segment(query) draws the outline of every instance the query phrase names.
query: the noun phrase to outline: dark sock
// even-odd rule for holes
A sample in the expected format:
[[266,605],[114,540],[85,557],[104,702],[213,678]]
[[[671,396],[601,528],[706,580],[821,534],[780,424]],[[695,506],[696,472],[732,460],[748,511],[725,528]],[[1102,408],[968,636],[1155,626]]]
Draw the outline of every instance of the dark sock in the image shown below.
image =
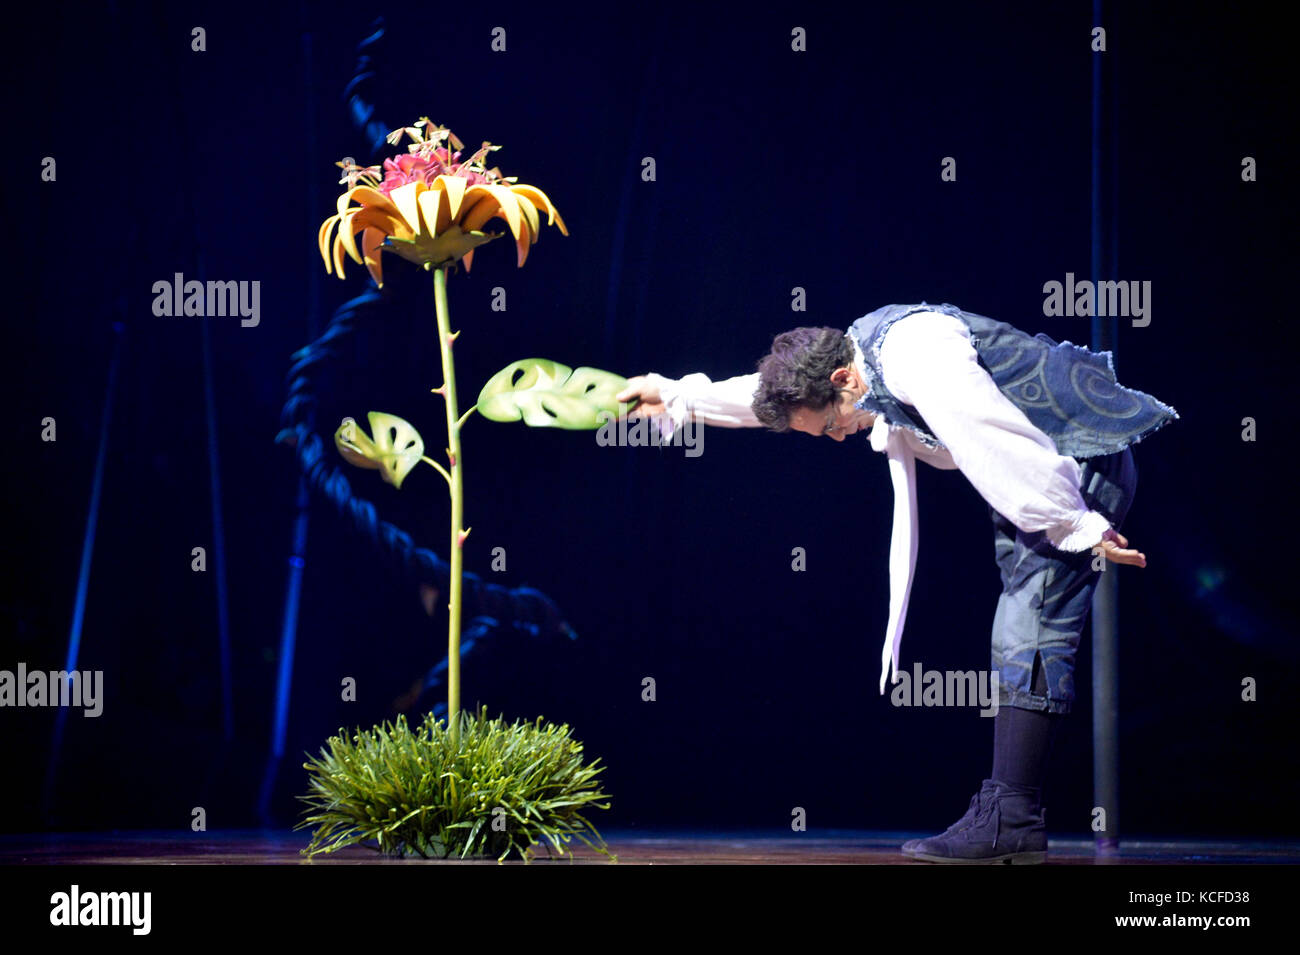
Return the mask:
[[[1053,739],[1064,715],[1009,706],[1001,706],[995,717],[994,757],[991,778],[1014,786],[1042,788],[1045,780],[1047,762]],[[1046,683],[1042,668],[1036,658],[1033,690],[1036,695],[1046,695]]]

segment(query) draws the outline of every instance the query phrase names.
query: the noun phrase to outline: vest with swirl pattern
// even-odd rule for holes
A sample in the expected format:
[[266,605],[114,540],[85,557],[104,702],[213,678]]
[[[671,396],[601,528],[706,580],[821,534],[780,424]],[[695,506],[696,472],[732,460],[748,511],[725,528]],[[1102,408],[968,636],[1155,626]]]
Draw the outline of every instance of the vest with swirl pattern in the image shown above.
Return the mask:
[[883,415],[888,423],[911,429],[928,448],[943,448],[942,442],[931,432],[917,409],[896,399],[885,386],[880,363],[880,345],[891,324],[915,312],[932,311],[954,316],[967,325],[979,362],[1005,396],[1023,411],[1032,424],[1051,438],[1060,454],[1083,458],[1117,453],[1178,417],[1176,410],[1147,394],[1120,385],[1115,378],[1110,352],[1094,352],[1066,341],[1060,344],[1044,334],[1031,335],[1005,323],[946,304],[931,306],[923,302],[915,305],[890,305],[876,310],[855,321],[849,330],[864,356],[868,391],[855,406]]

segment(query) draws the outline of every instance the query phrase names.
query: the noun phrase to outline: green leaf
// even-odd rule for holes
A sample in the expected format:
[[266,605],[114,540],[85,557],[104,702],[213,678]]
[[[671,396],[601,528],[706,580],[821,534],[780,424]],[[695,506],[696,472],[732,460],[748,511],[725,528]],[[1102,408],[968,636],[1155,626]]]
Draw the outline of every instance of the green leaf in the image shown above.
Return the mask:
[[380,469],[384,480],[399,489],[403,480],[421,459],[424,451],[424,444],[420,435],[408,422],[396,416],[372,411],[367,414],[374,438],[368,437],[352,418],[345,418],[335,434],[335,443],[341,455],[350,463],[358,467]]
[[[573,368],[554,361],[534,358],[515,361],[492,377],[480,392],[476,408],[486,418],[500,422],[523,421],[531,427],[555,427],[571,430],[594,430],[621,411],[614,396],[627,385],[627,379],[612,373],[588,367]],[[608,413],[603,421],[601,411]]]

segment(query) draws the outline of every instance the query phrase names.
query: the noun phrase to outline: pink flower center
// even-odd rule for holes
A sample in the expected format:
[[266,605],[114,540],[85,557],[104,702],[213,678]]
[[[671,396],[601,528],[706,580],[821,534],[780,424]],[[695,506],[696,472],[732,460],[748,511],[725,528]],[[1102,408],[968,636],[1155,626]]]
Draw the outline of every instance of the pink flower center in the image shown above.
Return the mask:
[[459,150],[450,154],[444,145],[424,151],[404,154],[392,159],[385,159],[383,163],[384,177],[378,188],[383,194],[388,195],[395,189],[412,182],[422,181],[430,186],[439,174],[455,176],[466,179],[469,185],[494,182],[493,178],[479,170],[472,168],[473,159],[462,163]]

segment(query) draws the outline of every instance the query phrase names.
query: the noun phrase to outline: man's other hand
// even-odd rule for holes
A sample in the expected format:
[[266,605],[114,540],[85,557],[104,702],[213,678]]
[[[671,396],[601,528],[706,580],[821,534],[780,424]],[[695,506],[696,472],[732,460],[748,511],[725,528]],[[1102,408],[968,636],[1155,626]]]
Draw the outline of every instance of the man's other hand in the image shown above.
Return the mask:
[[1094,553],[1099,547],[1106,558],[1114,563],[1146,567],[1146,560],[1145,555],[1135,549],[1130,549],[1126,538],[1113,529],[1108,529],[1103,536],[1102,540],[1093,549]]

